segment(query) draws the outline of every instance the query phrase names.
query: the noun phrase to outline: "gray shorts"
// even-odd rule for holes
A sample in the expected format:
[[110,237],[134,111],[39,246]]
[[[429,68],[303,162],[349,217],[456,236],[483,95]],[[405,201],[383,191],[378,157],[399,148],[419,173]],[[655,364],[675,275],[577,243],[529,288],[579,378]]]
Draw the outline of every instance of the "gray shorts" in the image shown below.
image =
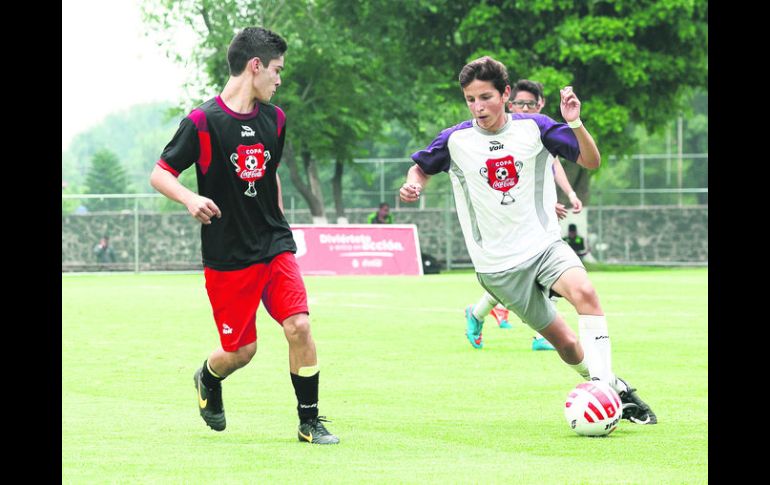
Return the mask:
[[566,270],[573,267],[585,268],[578,256],[563,240],[554,242],[538,255],[508,270],[495,273],[477,273],[477,278],[486,291],[533,329],[538,332],[550,324],[556,316],[556,310],[549,298],[550,288]]

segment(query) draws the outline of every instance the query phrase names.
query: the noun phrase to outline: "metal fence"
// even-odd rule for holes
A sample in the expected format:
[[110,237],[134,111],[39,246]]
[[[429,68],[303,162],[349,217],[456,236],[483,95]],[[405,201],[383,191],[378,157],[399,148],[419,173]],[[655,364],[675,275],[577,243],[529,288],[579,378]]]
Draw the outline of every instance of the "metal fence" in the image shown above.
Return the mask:
[[[62,271],[99,271],[108,270],[137,271],[201,269],[200,254],[200,224],[185,211],[158,208],[164,200],[154,194],[124,196],[90,196],[80,200],[96,199],[120,201],[125,208],[116,210],[76,210],[62,214]],[[708,265],[708,205],[674,206],[629,206],[610,205],[588,207],[577,217],[563,222],[578,222],[596,260],[609,263],[670,265]],[[404,207],[391,209],[397,223],[416,223],[422,251],[436,257],[447,269],[471,266],[457,218],[451,193],[432,194],[443,199],[443,207]],[[93,248],[103,235],[108,235],[116,256],[115,263],[97,263]],[[286,215],[290,223],[313,223],[309,209],[298,208],[287,208]],[[357,208],[346,211],[348,223],[363,223],[374,208]],[[62,202],[79,200],[68,196]]]
[[[596,260],[609,263],[677,265],[708,265],[708,154],[695,154],[633,155],[621,165],[618,158],[609,157],[606,163],[615,166],[597,174],[591,181],[591,201],[580,215],[568,217],[564,224],[575,222],[588,241]],[[62,195],[62,271],[126,270],[131,271],[200,269],[200,225],[178,204],[158,194],[92,194],[88,195]],[[417,224],[422,251],[432,255],[448,268],[471,266],[458,223],[448,177],[435,177],[417,204],[401,204],[397,194],[411,159],[367,159],[356,162],[374,164],[373,169],[367,169],[373,190],[346,190],[346,198],[355,201],[356,207],[346,209],[344,221],[336,221],[333,208],[326,208],[328,222],[364,223],[368,214],[382,201],[390,203],[396,222]],[[284,198],[287,220],[293,224],[314,222],[303,199],[289,193]],[[116,263],[97,263],[93,249],[103,235],[109,235],[117,259]],[[362,186],[360,181],[344,186]]]

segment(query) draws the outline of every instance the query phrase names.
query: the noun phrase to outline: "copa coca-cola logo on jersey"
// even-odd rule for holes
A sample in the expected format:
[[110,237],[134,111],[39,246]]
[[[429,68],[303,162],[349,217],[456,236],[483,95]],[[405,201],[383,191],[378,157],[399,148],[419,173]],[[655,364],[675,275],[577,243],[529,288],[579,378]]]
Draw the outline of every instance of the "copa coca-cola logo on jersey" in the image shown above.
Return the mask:
[[264,145],[260,143],[258,144],[245,146],[240,144],[237,148],[237,152],[232,154],[230,157],[231,162],[236,166],[235,170],[241,180],[248,182],[248,187],[244,194],[251,197],[255,197],[257,193],[254,187],[254,182],[262,178],[266,172],[266,164],[271,158],[269,151],[264,149]]
[[517,184],[519,179],[517,169],[514,163],[513,155],[509,155],[505,157],[496,159],[489,159],[486,161],[487,175],[487,183],[494,189],[503,192],[507,192]]

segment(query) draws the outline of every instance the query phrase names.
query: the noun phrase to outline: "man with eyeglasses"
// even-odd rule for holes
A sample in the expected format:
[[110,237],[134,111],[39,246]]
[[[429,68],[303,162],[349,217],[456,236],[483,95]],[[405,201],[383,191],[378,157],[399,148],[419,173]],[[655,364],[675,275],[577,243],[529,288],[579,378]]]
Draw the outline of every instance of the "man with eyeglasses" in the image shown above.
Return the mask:
[[[482,328],[485,316],[490,313],[496,320],[500,328],[507,329],[512,327],[508,319],[510,312],[486,291],[476,305],[470,305],[465,308],[466,322],[466,335],[473,348],[483,348]],[[525,79],[521,79],[512,86],[510,100],[507,107],[509,112],[516,113],[540,113],[545,104],[545,100],[541,83]],[[572,207],[573,213],[578,214],[582,209],[582,203],[571,186],[558,157],[554,157],[553,164],[553,171],[556,184],[568,195]],[[536,351],[556,349],[537,331],[532,341],[532,350]],[[567,216],[567,210],[562,204],[556,203],[556,210],[559,220]]]

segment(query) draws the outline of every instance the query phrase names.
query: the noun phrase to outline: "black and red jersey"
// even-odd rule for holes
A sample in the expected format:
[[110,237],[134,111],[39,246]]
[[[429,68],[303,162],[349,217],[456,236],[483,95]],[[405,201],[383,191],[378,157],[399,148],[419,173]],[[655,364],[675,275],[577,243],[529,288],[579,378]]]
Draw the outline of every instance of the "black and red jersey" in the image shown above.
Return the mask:
[[282,252],[296,252],[296,246],[288,223],[278,205],[278,190],[276,176],[285,141],[285,115],[281,109],[271,104],[258,103],[252,112],[244,114],[234,112],[217,96],[195,109],[181,121],[178,130],[163,151],[158,165],[176,176],[193,164],[196,166],[198,193],[214,201],[221,210],[221,219],[214,217],[210,225],[202,225],[201,233],[203,265],[221,271],[241,269],[258,262],[265,262]]

